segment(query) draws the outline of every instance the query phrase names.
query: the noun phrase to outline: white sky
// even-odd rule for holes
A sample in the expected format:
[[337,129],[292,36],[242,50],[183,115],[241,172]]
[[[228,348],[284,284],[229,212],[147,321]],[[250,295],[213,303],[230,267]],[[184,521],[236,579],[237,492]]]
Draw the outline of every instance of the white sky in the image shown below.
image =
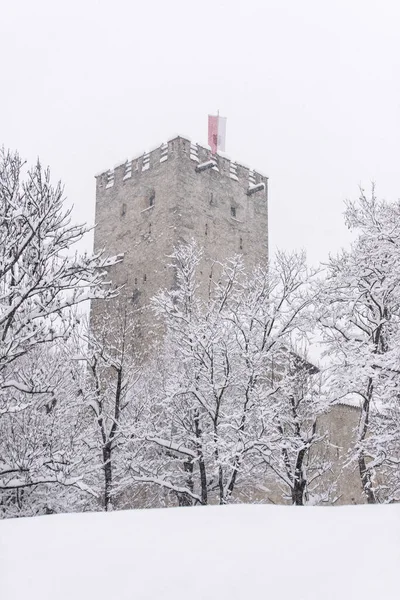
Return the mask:
[[227,118],[227,155],[270,176],[270,246],[284,248],[305,247],[312,262],[326,259],[328,252],[347,244],[349,237],[342,220],[344,198],[356,198],[360,182],[367,188],[374,179],[379,195],[393,201],[399,197],[400,53],[400,2],[396,0],[301,0],[205,0],[193,3],[187,0],[86,0],[62,2],[47,0],[4,2],[1,7],[0,30],[1,73],[0,80],[0,142],[32,161],[39,155],[43,163],[51,165],[54,177],[63,179],[69,200],[75,204],[75,220],[94,222],[94,173],[161,143],[179,132],[206,146],[208,113],[218,110]]

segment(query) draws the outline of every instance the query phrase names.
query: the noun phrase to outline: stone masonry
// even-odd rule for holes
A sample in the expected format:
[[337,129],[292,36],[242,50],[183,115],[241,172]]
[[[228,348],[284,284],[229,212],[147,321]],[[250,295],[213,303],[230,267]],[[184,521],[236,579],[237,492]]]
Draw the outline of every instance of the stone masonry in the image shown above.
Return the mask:
[[[195,239],[204,250],[203,261],[200,272],[200,292],[207,293],[211,269],[216,277],[214,261],[221,261],[237,253],[242,254],[247,268],[268,259],[268,232],[267,177],[218,155],[211,156],[210,151],[182,137],[176,137],[157,148],[96,177],[96,207],[95,252],[104,248],[109,255],[123,254],[122,261],[109,269],[113,286],[124,286],[120,301],[138,315],[136,336],[141,346],[146,346],[145,338],[149,330],[149,314],[142,310],[160,288],[171,288],[174,284],[174,274],[169,257],[177,243]],[[116,308],[116,302],[94,303],[91,312],[92,324],[100,321],[105,310],[109,313]]]

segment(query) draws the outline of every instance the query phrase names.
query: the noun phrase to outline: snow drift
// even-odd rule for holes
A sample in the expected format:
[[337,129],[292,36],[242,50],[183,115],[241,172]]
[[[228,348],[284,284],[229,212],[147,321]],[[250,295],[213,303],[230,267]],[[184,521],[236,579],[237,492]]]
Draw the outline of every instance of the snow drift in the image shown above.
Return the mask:
[[206,599],[233,600],[259,598],[309,600],[367,600],[371,599],[398,600],[397,568],[400,563],[400,507],[396,505],[384,506],[363,506],[327,508],[243,505],[235,506],[187,508],[100,513],[70,514],[11,520],[0,522],[0,567],[1,597],[5,600],[83,600]]

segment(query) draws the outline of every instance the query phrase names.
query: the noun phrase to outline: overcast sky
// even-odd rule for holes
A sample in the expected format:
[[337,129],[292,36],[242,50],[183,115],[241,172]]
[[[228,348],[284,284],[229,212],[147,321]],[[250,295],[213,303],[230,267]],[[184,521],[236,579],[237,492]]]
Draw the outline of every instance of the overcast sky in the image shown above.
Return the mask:
[[94,222],[95,183],[94,174],[157,145],[179,133],[206,146],[207,138],[207,114],[217,112],[227,117],[227,155],[270,177],[270,249],[304,247],[314,264],[349,242],[342,216],[344,199],[357,197],[359,183],[368,188],[372,180],[376,181],[378,195],[394,201],[400,196],[399,167],[400,93],[400,2],[396,0],[300,0],[236,0],[224,1],[154,0],[87,0],[60,2],[53,0],[2,1],[0,21],[0,143],[17,150],[31,162],[39,155],[43,163],[50,165],[55,178],[63,179],[69,201],[75,203],[74,219]]

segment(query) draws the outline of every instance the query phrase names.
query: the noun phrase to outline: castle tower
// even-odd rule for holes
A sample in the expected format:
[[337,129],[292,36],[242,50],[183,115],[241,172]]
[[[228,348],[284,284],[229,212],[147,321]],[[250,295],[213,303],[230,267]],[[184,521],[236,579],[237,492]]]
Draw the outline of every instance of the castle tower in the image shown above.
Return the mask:
[[[268,260],[268,233],[267,178],[237,163],[218,155],[211,156],[210,151],[182,137],[176,137],[152,151],[96,176],[96,207],[95,252],[104,248],[109,255],[123,254],[122,262],[110,268],[110,278],[115,286],[124,285],[122,296],[133,310],[140,311],[161,287],[171,288],[174,283],[174,274],[168,259],[177,243],[194,239],[205,249],[201,274],[201,287],[207,288],[213,260],[221,261],[240,252],[247,267]],[[91,318],[94,323],[102,316],[103,311],[113,309],[109,302],[103,303],[93,302]],[[143,335],[143,319],[138,318],[142,328]]]

